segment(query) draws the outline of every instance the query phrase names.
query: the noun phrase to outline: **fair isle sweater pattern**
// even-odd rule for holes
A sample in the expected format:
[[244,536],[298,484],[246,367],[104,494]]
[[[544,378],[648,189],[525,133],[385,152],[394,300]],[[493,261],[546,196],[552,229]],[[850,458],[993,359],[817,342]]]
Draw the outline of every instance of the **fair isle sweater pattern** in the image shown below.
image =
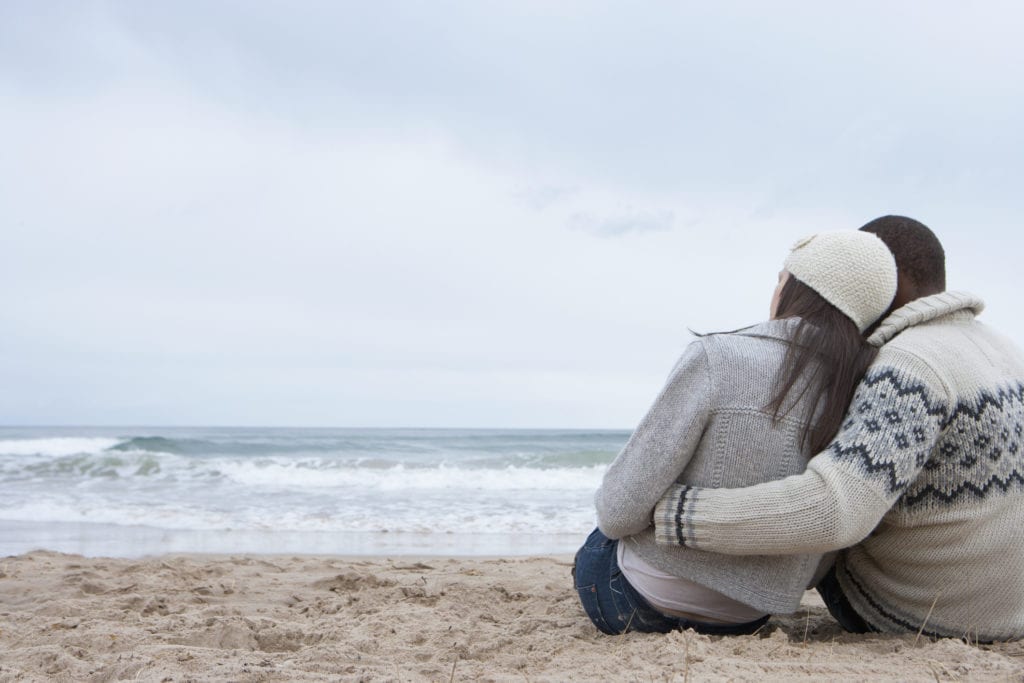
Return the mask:
[[899,502],[900,506],[910,509],[931,504],[940,505],[953,505],[966,496],[982,499],[988,496],[1024,489],[1024,382],[991,392],[983,390],[976,401],[958,403],[943,427],[949,436],[924,465],[925,472],[909,486]]
[[[863,381],[839,437],[827,450],[832,458],[857,464],[865,473],[883,481],[887,495],[897,507],[908,510],[933,505],[955,505],[964,495],[979,498],[1024,488],[1024,383],[992,390],[980,390],[975,400],[958,402],[951,411],[920,382],[904,376],[894,367],[874,368]],[[864,433],[886,432],[888,436],[879,449],[877,440],[871,440],[875,447],[869,448],[860,437]]]
[[[839,460],[855,463],[866,473],[884,482],[887,493],[893,496],[899,495],[912,481],[918,470],[928,460],[933,435],[938,433],[948,413],[946,406],[929,393],[924,384],[891,367],[874,369],[862,380],[839,435],[826,450],[830,456]],[[889,436],[880,444],[877,438],[866,440],[861,438],[863,434],[877,435],[883,432]]]

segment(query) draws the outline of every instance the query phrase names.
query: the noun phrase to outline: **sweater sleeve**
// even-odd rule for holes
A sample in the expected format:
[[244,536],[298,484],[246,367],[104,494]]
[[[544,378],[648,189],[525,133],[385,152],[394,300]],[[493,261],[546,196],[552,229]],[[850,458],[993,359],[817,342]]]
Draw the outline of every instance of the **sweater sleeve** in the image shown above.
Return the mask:
[[689,346],[673,370],[665,386],[618,456],[608,468],[595,498],[599,528],[607,537],[616,539],[635,534],[651,525],[653,508],[667,488],[675,482],[689,461],[701,437],[710,412],[712,388],[706,352],[702,342],[698,340]]
[[812,458],[803,474],[740,489],[708,489],[675,485],[662,497],[655,510],[656,541],[661,544],[674,544],[728,554],[779,554],[828,552],[852,545],[866,538],[922,470],[940,437],[949,411],[944,387],[926,366],[902,363],[895,366],[874,366],[858,387],[840,431],[826,450]]

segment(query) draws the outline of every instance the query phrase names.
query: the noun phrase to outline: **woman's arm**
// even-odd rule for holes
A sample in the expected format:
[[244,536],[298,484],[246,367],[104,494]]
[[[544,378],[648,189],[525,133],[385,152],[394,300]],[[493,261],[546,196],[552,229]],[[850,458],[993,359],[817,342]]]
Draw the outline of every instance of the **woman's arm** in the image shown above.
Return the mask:
[[689,346],[677,364],[660,394],[617,458],[609,467],[595,498],[599,529],[610,538],[617,539],[640,532],[651,524],[653,509],[664,492],[675,483],[692,456],[705,428],[712,404],[712,386],[706,353],[702,342],[698,340]]

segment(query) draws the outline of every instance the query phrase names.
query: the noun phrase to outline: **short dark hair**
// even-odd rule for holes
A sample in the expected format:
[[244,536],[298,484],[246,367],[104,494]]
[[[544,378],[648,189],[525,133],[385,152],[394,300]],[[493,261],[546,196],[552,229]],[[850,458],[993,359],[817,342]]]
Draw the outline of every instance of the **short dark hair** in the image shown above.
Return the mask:
[[908,279],[921,296],[946,291],[945,257],[944,250],[936,235],[926,226],[920,222],[909,217],[894,215],[887,215],[875,219],[862,226],[859,230],[875,234],[887,245],[894,256],[900,279]]

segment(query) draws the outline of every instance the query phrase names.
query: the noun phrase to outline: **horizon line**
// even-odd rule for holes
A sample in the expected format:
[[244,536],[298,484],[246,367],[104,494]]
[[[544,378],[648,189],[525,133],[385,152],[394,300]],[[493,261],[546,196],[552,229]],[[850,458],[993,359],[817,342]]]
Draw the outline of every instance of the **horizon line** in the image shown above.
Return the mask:
[[0,424],[0,429],[36,429],[53,428],[70,429],[77,428],[100,429],[261,429],[360,430],[475,431],[608,431],[613,432],[630,431],[634,428],[618,427],[528,427],[516,426],[494,427],[412,426],[360,426],[262,425],[202,424],[71,424],[40,423],[36,424]]

